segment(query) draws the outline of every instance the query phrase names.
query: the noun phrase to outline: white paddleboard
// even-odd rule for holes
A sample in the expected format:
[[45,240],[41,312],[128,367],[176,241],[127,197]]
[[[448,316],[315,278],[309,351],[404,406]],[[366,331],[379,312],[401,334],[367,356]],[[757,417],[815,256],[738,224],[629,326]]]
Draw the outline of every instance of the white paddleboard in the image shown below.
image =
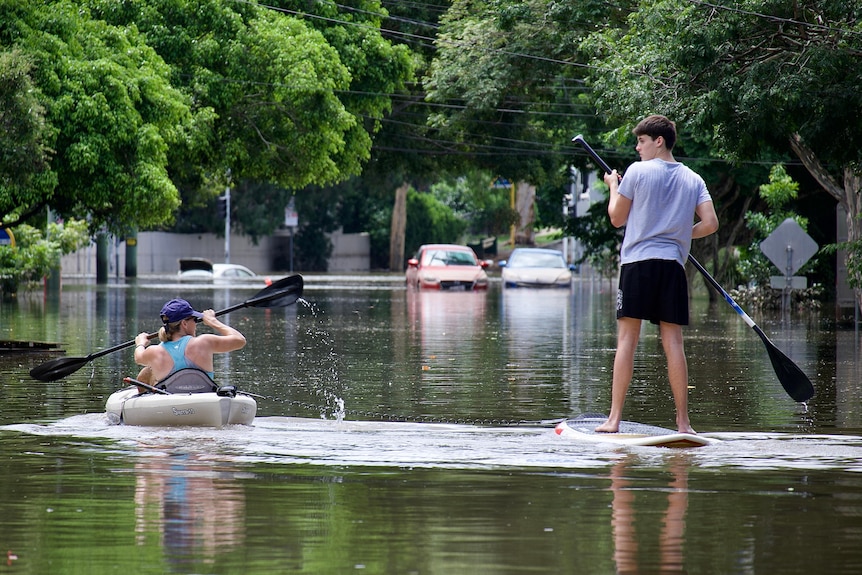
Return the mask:
[[563,438],[596,443],[610,443],[622,445],[647,446],[652,446],[674,448],[699,447],[718,442],[717,439],[704,437],[696,434],[680,433],[674,430],[661,427],[626,421],[621,422],[617,433],[598,433],[594,429],[608,418],[599,414],[589,414],[560,422],[555,429],[556,434]]

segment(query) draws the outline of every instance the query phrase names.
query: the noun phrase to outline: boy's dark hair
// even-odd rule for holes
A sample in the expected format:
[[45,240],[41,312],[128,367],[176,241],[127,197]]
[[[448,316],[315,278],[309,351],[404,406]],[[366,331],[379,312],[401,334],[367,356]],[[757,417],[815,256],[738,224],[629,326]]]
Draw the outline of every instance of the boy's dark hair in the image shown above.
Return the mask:
[[672,150],[676,142],[676,128],[675,123],[664,116],[660,115],[650,115],[639,122],[637,126],[631,131],[637,136],[645,135],[655,139],[659,136],[663,137],[667,149]]

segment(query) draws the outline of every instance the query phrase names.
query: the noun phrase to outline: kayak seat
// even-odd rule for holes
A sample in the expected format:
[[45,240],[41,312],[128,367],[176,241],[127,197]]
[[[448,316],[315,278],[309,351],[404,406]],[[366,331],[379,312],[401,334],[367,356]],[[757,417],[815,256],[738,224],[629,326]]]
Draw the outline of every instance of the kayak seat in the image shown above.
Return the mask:
[[197,393],[215,392],[217,388],[216,385],[206,372],[195,368],[184,368],[173,373],[157,384],[156,387],[163,389],[172,394]]

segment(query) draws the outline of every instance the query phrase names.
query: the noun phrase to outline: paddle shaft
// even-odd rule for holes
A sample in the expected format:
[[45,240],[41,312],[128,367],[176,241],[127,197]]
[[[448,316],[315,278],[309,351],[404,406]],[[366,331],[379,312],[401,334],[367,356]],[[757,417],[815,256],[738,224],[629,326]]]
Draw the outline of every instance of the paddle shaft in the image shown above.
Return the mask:
[[609,174],[613,171],[610,167],[599,155],[585,140],[582,135],[579,134],[574,137],[572,141],[581,145],[588,154],[599,166],[605,173]]
[[[219,311],[214,314],[220,316],[244,307],[282,307],[291,305],[297,301],[303,292],[303,277],[297,274],[283,278],[261,290],[252,298],[240,303]],[[54,381],[72,373],[76,371],[92,360],[125,348],[131,347],[136,340],[133,339],[107,349],[92,353],[85,357],[65,357],[49,361],[30,370],[31,377],[41,381]],[[157,336],[158,332],[147,334],[150,339]]]
[[[87,361],[130,347],[135,343],[135,338],[126,342],[117,345],[107,349],[92,353],[87,356]],[[215,312],[216,317],[222,316],[242,308],[249,306],[249,301],[254,301],[255,298],[252,299]],[[148,339],[156,338],[159,334],[159,331],[147,334]],[[203,320],[200,318],[195,318],[196,322],[200,323]]]
[[736,311],[749,327],[755,328],[755,330],[759,329],[755,322],[753,320],[733,299],[713,277],[709,273],[690,253],[688,259],[698,270],[713,288],[721,294],[729,305]]
[[154,393],[161,394],[171,394],[165,390],[151,385],[130,377],[126,377],[122,380],[126,383],[133,384],[137,386],[145,389]]

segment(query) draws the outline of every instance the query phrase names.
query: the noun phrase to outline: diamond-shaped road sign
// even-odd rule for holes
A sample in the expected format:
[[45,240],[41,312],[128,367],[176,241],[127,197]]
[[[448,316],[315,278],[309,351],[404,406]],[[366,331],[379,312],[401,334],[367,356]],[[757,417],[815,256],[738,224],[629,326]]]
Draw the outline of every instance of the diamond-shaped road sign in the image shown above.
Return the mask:
[[791,276],[807,262],[819,249],[818,245],[799,225],[795,220],[788,218],[773,231],[760,245],[760,249],[767,257],[774,264],[787,276]]

